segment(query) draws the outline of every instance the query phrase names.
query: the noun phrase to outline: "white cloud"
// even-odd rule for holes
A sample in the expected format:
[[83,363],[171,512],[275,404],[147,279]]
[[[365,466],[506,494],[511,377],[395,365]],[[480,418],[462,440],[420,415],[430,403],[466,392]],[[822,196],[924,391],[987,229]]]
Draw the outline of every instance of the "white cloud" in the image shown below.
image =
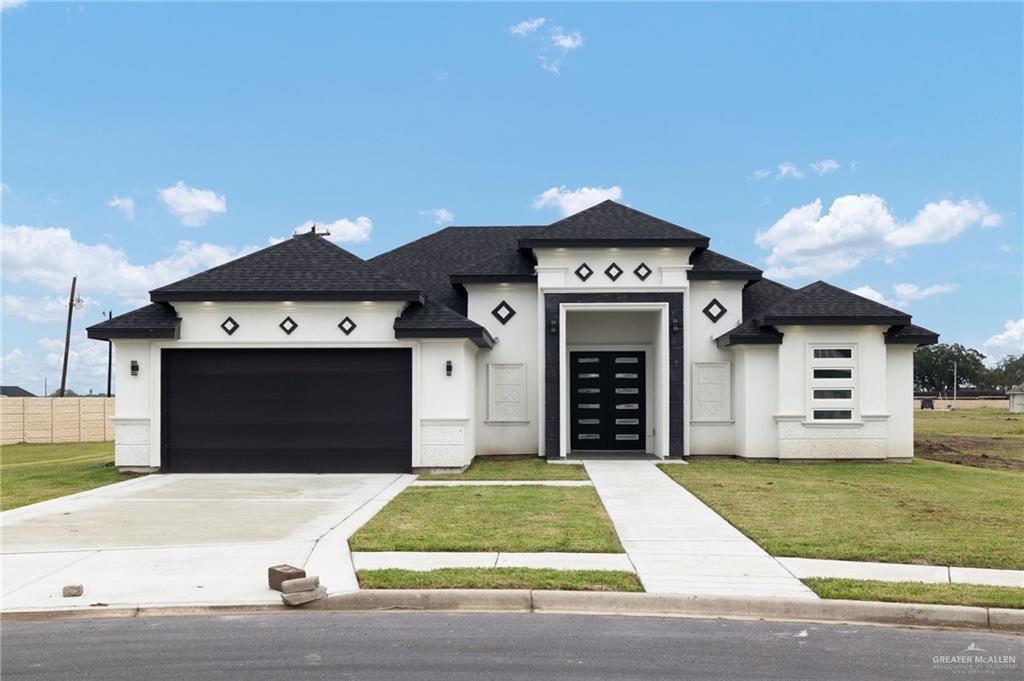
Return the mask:
[[551,36],[552,45],[563,50],[568,51],[575,50],[583,45],[583,38],[580,32],[576,31],[565,33],[563,28],[559,26],[554,29]]
[[12,192],[10,186],[6,183],[0,182],[0,195],[6,195]]
[[[50,296],[39,298],[30,298],[14,295],[3,295],[2,300],[2,314],[11,316],[35,323],[60,321],[66,319],[68,304],[67,297],[62,298]],[[89,307],[97,304],[96,300],[83,297],[83,311]],[[76,310],[76,315],[81,313]]]
[[172,282],[196,272],[218,265],[255,249],[251,247],[239,249],[211,244],[180,241],[170,255],[149,264],[133,264],[123,251],[104,244],[87,244],[76,241],[70,230],[63,228],[2,225],[3,253],[3,278],[12,282],[27,282],[58,295],[66,295],[71,276],[78,275],[78,289],[83,297],[111,294],[124,304],[139,304],[147,301],[149,290]]
[[26,4],[26,0],[0,0],[0,12],[5,12],[11,9],[17,8],[22,6]]
[[770,252],[766,259],[769,276],[783,278],[806,277],[845,272],[855,267],[867,258],[899,248],[929,243],[941,243],[949,240],[973,225],[994,226],[1001,220],[983,201],[962,201],[956,204],[948,200],[927,204],[911,222],[900,223],[880,197],[870,194],[841,196],[833,201],[826,214],[820,198],[809,204],[793,208],[769,228],[757,233],[754,243]]
[[765,169],[758,169],[753,172],[753,177],[757,179],[765,179],[769,177],[773,174],[771,170]]
[[937,284],[929,286],[923,288],[916,284],[908,283],[898,283],[894,285],[894,291],[899,299],[907,301],[915,301],[939,295],[951,293],[958,289],[958,285],[954,284]]
[[825,175],[839,171],[840,165],[835,159],[824,159],[822,160],[810,163],[809,166],[812,172],[818,175]]
[[314,221],[308,221],[296,228],[295,233],[308,231],[315,225],[319,231],[324,230],[330,232],[328,239],[333,242],[340,243],[356,243],[368,241],[373,227],[372,220],[365,216],[360,216],[352,220],[345,218],[340,218],[332,222]]
[[874,301],[878,303],[892,307],[895,307],[897,303],[889,300],[880,292],[868,286],[861,286],[850,291],[855,294]]
[[984,342],[983,346],[993,358],[998,358],[1008,354],[1019,354],[1024,353],[1024,318],[1014,320],[1007,320],[1004,325],[1004,331],[994,335]]
[[443,225],[452,223],[455,218],[454,214],[445,208],[433,208],[435,209],[421,210],[420,214],[430,218],[438,225]]
[[160,199],[168,206],[170,212],[178,217],[183,225],[193,227],[204,226],[211,214],[221,214],[226,212],[226,199],[224,195],[218,194],[212,190],[204,190],[188,186],[182,181],[178,181],[175,185],[159,190]]
[[546,21],[546,17],[539,17],[522,21],[514,25],[509,29],[512,34],[523,36],[532,33],[544,25]]
[[998,247],[998,250],[1004,253],[1009,253],[1013,251],[1013,247],[1011,245],[1007,244],[1003,244]]
[[129,197],[123,198],[115,195],[109,202],[108,206],[119,210],[131,221],[134,217],[134,209],[135,205],[133,199]]
[[805,176],[803,171],[794,164],[789,162],[784,162],[777,165],[777,172],[776,179],[792,178],[793,179],[801,179]]
[[624,192],[620,186],[613,186],[608,188],[594,187],[581,187],[572,191],[563,185],[559,187],[551,187],[536,197],[533,202],[533,208],[538,209],[551,207],[555,208],[564,216],[570,215],[609,199],[618,201]]

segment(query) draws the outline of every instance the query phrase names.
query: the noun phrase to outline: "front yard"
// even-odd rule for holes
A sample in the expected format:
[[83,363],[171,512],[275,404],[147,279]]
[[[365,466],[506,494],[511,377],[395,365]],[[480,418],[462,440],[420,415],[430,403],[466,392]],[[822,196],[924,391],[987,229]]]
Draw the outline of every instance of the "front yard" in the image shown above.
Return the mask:
[[114,442],[88,442],[84,443],[45,444],[17,444],[0,446],[0,510],[6,510],[78,492],[129,479],[134,476],[120,473],[113,465],[114,455]]
[[802,580],[820,597],[830,599],[939,604],[1024,609],[1024,588],[961,584],[937,584],[917,582],[887,582],[883,581],[824,578],[815,578]]
[[412,487],[402,492],[349,540],[352,551],[554,552],[619,553],[623,551],[613,527],[595,491],[588,487],[548,487],[537,485],[511,487]]
[[921,460],[908,464],[860,463],[785,464],[760,464],[731,460],[704,460],[684,466],[666,465],[661,469],[773,555],[782,556],[994,568],[1024,569],[1024,542],[1020,538],[1024,523],[1024,473],[985,469]]
[[948,411],[919,410],[915,412],[915,455],[921,458],[971,466],[1024,472],[1024,414],[1012,414],[1007,411],[988,408]]

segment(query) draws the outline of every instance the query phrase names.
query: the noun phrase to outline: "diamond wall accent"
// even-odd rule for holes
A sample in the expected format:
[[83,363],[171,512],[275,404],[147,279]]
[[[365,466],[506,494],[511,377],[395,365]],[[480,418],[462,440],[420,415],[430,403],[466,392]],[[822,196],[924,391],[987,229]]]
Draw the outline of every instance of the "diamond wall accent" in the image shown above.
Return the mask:
[[299,325],[288,315],[278,326],[289,336]]
[[584,262],[575,270],[575,274],[583,281],[585,281],[591,277],[594,271]]
[[646,264],[642,262],[637,268],[632,271],[641,281],[645,281],[652,273],[652,271]]
[[505,301],[503,299],[490,313],[504,326],[517,312]]
[[240,326],[233,318],[229,316],[229,317],[224,320],[220,326],[229,336],[233,334]]
[[612,281],[616,281],[623,273],[623,271],[617,264],[613,262],[609,266],[604,272]]
[[712,322],[716,322],[728,311],[717,299],[713,299],[703,308],[703,312]]
[[346,316],[338,325],[338,327],[346,336],[351,334],[357,327],[356,323],[352,321],[350,317]]

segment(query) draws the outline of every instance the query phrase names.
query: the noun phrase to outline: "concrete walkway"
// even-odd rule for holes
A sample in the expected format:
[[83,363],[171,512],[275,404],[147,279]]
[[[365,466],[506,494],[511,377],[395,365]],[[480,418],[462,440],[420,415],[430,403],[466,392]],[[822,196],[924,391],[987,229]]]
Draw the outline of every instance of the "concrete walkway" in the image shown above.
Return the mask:
[[914,582],[1000,586],[1024,588],[1024,570],[1012,570],[884,563],[836,560],[779,557],[778,561],[800,579],[813,577],[838,578],[900,582]]
[[585,466],[646,591],[654,593],[684,593],[753,596],[775,596],[817,599],[816,595],[776,560],[694,496],[659,470],[652,461],[599,461],[587,460]]
[[564,570],[612,570],[634,572],[633,565],[625,553],[556,553],[470,552],[353,552],[352,557],[356,569],[402,569],[420,571],[427,571],[442,568],[486,568],[503,567],[546,568]]
[[[3,537],[0,571],[0,607],[3,611],[86,607],[97,604],[113,607],[157,605],[238,605],[280,603],[280,595],[267,587],[267,567],[282,562],[304,567],[310,575],[317,575],[332,594],[358,589],[346,539],[415,478],[411,475],[384,474],[378,475],[177,475],[152,475],[0,513]],[[77,598],[62,598],[63,585],[84,584],[85,594]]]

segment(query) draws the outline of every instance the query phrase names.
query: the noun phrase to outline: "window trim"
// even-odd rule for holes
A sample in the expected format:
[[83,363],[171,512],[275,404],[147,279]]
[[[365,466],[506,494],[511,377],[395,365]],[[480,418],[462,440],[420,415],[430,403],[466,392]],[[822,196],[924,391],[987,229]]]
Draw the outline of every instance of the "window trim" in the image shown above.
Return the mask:
[[[859,383],[859,345],[855,342],[840,343],[836,342],[807,343],[806,358],[806,422],[814,424],[855,424],[860,422],[858,387]],[[840,369],[849,370],[850,374],[849,378],[815,378],[815,370]],[[849,390],[850,397],[840,398],[817,398],[814,390]],[[850,357],[817,357],[815,351],[825,349],[850,350]],[[816,413],[825,411],[849,411],[850,418],[817,418]]]

